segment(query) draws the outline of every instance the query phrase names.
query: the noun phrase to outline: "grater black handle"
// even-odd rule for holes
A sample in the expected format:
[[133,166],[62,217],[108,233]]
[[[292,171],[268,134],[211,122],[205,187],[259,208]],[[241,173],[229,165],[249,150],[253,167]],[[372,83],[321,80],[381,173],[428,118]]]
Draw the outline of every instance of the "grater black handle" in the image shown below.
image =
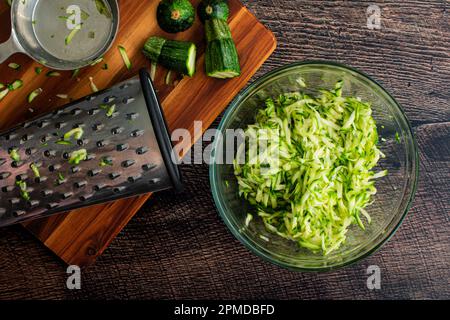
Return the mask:
[[149,74],[145,69],[140,69],[139,75],[144,96],[150,117],[152,121],[154,132],[158,142],[162,156],[166,165],[166,168],[172,181],[174,190],[180,193],[183,189],[183,185],[179,169],[177,165],[174,161],[176,157],[169,133],[166,119],[162,110],[162,106],[159,100]]

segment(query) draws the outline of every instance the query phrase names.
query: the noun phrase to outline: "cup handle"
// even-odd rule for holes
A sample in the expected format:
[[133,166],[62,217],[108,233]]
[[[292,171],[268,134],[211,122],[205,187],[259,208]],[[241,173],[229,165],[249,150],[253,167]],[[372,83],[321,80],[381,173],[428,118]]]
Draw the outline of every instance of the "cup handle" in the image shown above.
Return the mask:
[[13,54],[20,51],[17,47],[15,41],[12,34],[11,37],[5,42],[0,44],[0,63],[2,63],[7,59]]

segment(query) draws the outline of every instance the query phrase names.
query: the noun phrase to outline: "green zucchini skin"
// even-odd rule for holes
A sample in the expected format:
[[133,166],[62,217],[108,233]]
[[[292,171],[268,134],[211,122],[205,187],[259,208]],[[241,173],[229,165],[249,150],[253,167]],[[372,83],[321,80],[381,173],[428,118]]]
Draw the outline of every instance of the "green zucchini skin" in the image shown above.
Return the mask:
[[211,19],[221,19],[226,21],[228,20],[230,11],[229,12],[228,0],[203,0],[198,7],[198,14],[202,23],[206,23],[204,22]]
[[191,77],[195,74],[196,58],[197,49],[195,44],[191,42],[169,40],[159,37],[150,37],[144,46],[143,52],[146,57],[168,69],[176,71]]
[[240,75],[241,71],[238,54],[235,44],[232,38],[231,31],[226,21],[219,19],[211,19],[205,21],[205,27],[207,42],[207,46],[205,56],[205,64],[206,74],[211,77],[223,79],[236,77]]
[[184,31],[190,28],[193,24],[195,20],[195,10],[189,0],[162,0],[159,4],[157,10],[157,20],[160,27],[165,31],[169,33],[176,33]]
[[206,52],[205,62],[206,68],[206,74],[211,77],[220,78],[222,79],[238,77],[241,73],[238,56],[235,45],[232,39],[223,39],[221,40],[215,40],[209,43]]

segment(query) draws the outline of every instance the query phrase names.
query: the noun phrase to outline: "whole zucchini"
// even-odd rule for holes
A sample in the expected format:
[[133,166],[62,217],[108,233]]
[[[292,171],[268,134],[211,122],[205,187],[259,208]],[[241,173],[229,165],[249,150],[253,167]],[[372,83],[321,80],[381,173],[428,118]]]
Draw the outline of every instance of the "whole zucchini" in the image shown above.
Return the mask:
[[206,74],[211,77],[223,79],[236,77],[241,74],[241,70],[238,55],[235,44],[232,38],[231,31],[226,21],[221,19],[210,19],[205,21],[205,27],[207,46],[205,56],[205,62]]
[[203,23],[210,19],[221,19],[227,21],[229,16],[229,8],[227,0],[203,0],[198,7],[198,14],[200,19]]
[[184,31],[188,29],[193,25],[195,18],[195,11],[192,5],[189,0],[162,0],[158,6],[157,13],[157,18],[159,26],[165,31],[169,33],[175,33]]
[[196,61],[196,54],[197,50],[195,44],[191,42],[169,40],[159,37],[150,37],[144,45],[143,54],[152,61],[157,63],[171,70],[173,70],[192,77],[195,73]]

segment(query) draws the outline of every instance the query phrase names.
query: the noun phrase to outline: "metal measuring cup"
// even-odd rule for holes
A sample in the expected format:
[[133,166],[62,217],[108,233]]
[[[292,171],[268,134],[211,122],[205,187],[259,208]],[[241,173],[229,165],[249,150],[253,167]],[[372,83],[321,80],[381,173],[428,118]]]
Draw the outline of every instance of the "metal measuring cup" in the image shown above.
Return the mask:
[[[112,22],[109,35],[104,42],[98,45],[98,50],[94,53],[88,53],[80,51],[79,56],[66,59],[52,55],[49,51],[45,49],[36,35],[34,24],[34,15],[37,7],[43,0],[29,0],[25,1],[19,0],[13,0],[11,7],[11,17],[12,31],[9,40],[0,45],[0,63],[4,62],[11,55],[19,52],[24,53],[38,62],[50,68],[60,70],[73,70],[87,66],[100,57],[109,49],[114,41],[118,31],[119,23],[119,8],[117,0],[102,0],[110,9]],[[56,30],[57,33],[63,30]],[[72,1],[76,3],[76,0]]]

